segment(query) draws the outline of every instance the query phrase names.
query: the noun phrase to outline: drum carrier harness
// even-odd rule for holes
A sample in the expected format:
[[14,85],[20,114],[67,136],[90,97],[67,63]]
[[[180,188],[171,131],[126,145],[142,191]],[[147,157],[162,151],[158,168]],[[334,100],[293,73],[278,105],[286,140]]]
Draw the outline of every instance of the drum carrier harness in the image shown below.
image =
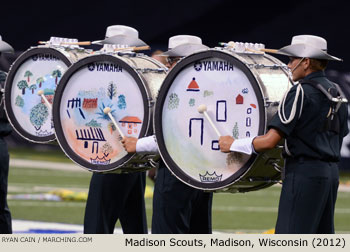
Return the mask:
[[[278,109],[278,113],[281,121],[284,124],[288,124],[294,119],[296,111],[297,106],[297,102],[301,93],[301,105],[298,119],[300,118],[302,111],[304,95],[302,84],[308,84],[319,90],[319,91],[325,95],[330,102],[330,109],[326,119],[323,125],[319,129],[320,132],[330,131],[336,133],[334,134],[339,134],[340,129],[340,125],[339,118],[337,113],[342,103],[349,103],[343,92],[338,84],[331,82],[334,87],[330,87],[328,90],[319,83],[313,80],[301,80],[298,85],[291,112],[290,117],[287,119],[284,112],[284,106],[287,95],[290,91],[287,91],[280,104]],[[284,153],[288,156],[292,156],[287,146],[287,140],[285,140]]]

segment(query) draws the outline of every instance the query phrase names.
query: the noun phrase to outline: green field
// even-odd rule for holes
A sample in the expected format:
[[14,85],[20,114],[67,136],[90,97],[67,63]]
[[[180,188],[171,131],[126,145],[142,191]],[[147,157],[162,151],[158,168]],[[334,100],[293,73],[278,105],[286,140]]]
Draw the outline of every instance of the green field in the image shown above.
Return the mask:
[[[87,194],[91,174],[82,169],[78,171],[69,171],[16,167],[10,167],[9,186],[9,206],[12,213],[13,219],[30,220],[77,224],[82,224],[84,215],[85,204],[85,200],[69,200],[61,201],[12,199],[15,195],[24,194],[29,196],[47,193],[59,189],[66,189],[76,193]],[[280,186],[275,186],[270,188],[254,192],[239,194],[215,193],[213,205],[213,231],[236,233],[260,233],[274,228],[277,215],[277,211],[279,195],[281,190]],[[337,233],[350,233],[350,192],[339,191],[336,208],[335,223]],[[59,151],[39,152],[24,150],[10,150],[11,158],[26,158],[32,160],[67,162],[67,158]],[[148,225],[150,227],[152,215],[152,198],[146,198],[146,202]],[[343,183],[349,180],[349,174],[344,174],[341,178]],[[148,186],[153,187],[153,183],[149,179],[147,182]]]

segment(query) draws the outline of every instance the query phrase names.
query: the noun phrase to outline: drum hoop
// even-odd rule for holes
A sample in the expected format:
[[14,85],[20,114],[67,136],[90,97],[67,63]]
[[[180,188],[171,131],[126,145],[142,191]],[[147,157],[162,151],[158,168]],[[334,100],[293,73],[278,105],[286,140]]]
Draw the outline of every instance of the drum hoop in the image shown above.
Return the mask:
[[[148,131],[151,118],[150,117],[150,110],[148,102],[149,92],[140,75],[129,65],[121,58],[117,56],[107,55],[91,55],[78,61],[69,67],[63,76],[56,90],[57,93],[62,94],[66,86],[73,74],[80,70],[89,63],[105,61],[116,62],[132,76],[140,89],[144,105],[144,114],[143,127],[140,132],[140,136],[144,136]],[[63,152],[74,162],[83,168],[98,173],[115,171],[117,167],[121,167],[130,161],[136,154],[128,154],[116,162],[106,165],[100,165],[92,164],[76,155],[69,145],[63,133],[62,127],[55,127],[55,132],[56,138]],[[61,103],[61,99],[54,99],[53,104],[53,117],[54,125],[61,125],[60,109]],[[116,163],[120,163],[117,166]]]
[[191,178],[182,171],[173,160],[169,154],[166,148],[163,136],[162,121],[163,105],[169,89],[173,81],[181,71],[183,69],[189,65],[197,61],[209,58],[218,58],[226,60],[229,62],[234,63],[234,66],[238,68],[245,73],[248,79],[252,85],[254,91],[258,99],[260,117],[258,135],[263,134],[265,130],[266,118],[263,95],[262,91],[259,84],[254,75],[244,63],[232,54],[227,52],[216,50],[207,50],[209,51],[204,51],[193,54],[183,59],[177,63],[173,69],[171,69],[163,82],[159,92],[155,107],[154,120],[153,119],[156,137],[162,159],[170,172],[187,185],[198,189],[212,191],[221,189],[227,187],[235,182],[245,175],[249,171],[256,159],[257,155],[253,153],[244,166],[238,171],[223,181],[211,183],[202,183]]
[[22,137],[27,140],[31,142],[38,143],[47,143],[51,142],[55,140],[55,135],[54,133],[48,136],[42,137],[35,136],[30,134],[25,130],[21,126],[15,116],[12,109],[11,104],[11,99],[6,99],[6,97],[11,97],[11,93],[12,85],[16,72],[10,70],[14,69],[18,70],[17,69],[32,56],[38,54],[50,54],[58,58],[68,67],[73,63],[60,51],[53,48],[48,48],[38,47],[29,49],[20,55],[11,66],[5,84],[4,106],[8,120],[16,132]]

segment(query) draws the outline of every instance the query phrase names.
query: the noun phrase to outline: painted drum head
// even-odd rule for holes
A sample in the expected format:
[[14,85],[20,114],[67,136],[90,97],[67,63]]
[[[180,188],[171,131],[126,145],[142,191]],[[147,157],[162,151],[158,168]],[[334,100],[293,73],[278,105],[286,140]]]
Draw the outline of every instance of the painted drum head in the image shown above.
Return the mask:
[[56,88],[63,74],[71,64],[70,60],[59,51],[51,48],[34,48],[27,51],[20,56],[11,67],[6,81],[5,90],[5,107],[8,118],[14,129],[24,138],[32,142],[43,143],[49,142],[55,140],[54,128],[52,120],[52,112],[45,103],[44,99],[38,95],[38,91],[42,90],[43,94],[51,105],[52,104]]
[[218,143],[219,137],[203,113],[205,110],[222,136],[229,135],[236,139],[254,136],[264,133],[265,125],[265,113],[262,92],[256,79],[247,66],[235,57],[227,53],[216,50],[212,50],[194,54],[183,59],[169,72],[160,90],[156,105],[155,116],[155,132],[161,155],[168,168],[183,182],[193,187],[205,190],[214,190],[223,188],[233,183],[249,170],[257,155],[248,155],[236,153],[225,154],[221,152]]
[[112,171],[126,163],[134,156],[126,152],[120,142],[120,135],[108,114],[103,113],[109,111],[120,129],[125,136],[137,137],[144,136],[148,130],[150,120],[148,91],[142,80],[136,71],[119,57],[110,55],[95,55],[84,58],[72,65],[65,74],[57,90],[58,98],[55,98],[53,107],[54,123],[58,142],[63,150],[74,162],[91,171],[101,172]]

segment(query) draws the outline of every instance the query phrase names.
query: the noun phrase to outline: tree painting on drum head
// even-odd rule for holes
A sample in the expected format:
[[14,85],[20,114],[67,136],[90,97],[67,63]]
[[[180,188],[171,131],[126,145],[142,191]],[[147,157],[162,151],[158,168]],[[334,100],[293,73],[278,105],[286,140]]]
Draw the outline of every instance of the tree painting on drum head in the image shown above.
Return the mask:
[[55,77],[55,83],[57,86],[58,79],[58,77],[59,79],[62,75],[61,71],[57,69],[58,70],[54,70],[52,73],[52,76]]
[[28,88],[28,84],[27,81],[23,80],[22,80],[17,83],[17,87],[22,90],[22,95],[26,94],[25,93],[25,89]]
[[24,105],[24,100],[21,96],[17,95],[15,103],[15,105],[21,107],[21,109]]
[[102,152],[106,158],[110,153],[114,152],[113,151],[113,148],[112,147],[109,143],[105,143],[102,147]]
[[31,84],[33,85],[29,86],[29,88],[32,92],[32,94],[34,94],[34,90],[38,88],[37,87],[36,84]]
[[37,78],[36,82],[38,85],[40,89],[42,86],[42,82],[44,82],[44,78],[43,77],[39,77],[40,78]]
[[32,72],[31,72],[28,70],[27,70],[24,75],[24,77],[27,77],[27,81],[29,84],[30,80],[30,77],[33,76]]
[[118,108],[121,109],[126,109],[127,104],[126,103],[125,99],[125,95],[119,95],[118,98]]
[[111,101],[117,94],[117,88],[116,84],[115,84],[111,81],[108,86],[107,90],[107,94]]
[[175,109],[179,106],[179,102],[180,100],[177,94],[176,93],[172,93],[169,97],[168,107],[171,111],[171,109]]
[[35,128],[36,130],[40,130],[41,126],[44,124],[48,117],[49,113],[48,109],[45,104],[41,103],[39,103],[31,109],[30,116],[30,121]]

